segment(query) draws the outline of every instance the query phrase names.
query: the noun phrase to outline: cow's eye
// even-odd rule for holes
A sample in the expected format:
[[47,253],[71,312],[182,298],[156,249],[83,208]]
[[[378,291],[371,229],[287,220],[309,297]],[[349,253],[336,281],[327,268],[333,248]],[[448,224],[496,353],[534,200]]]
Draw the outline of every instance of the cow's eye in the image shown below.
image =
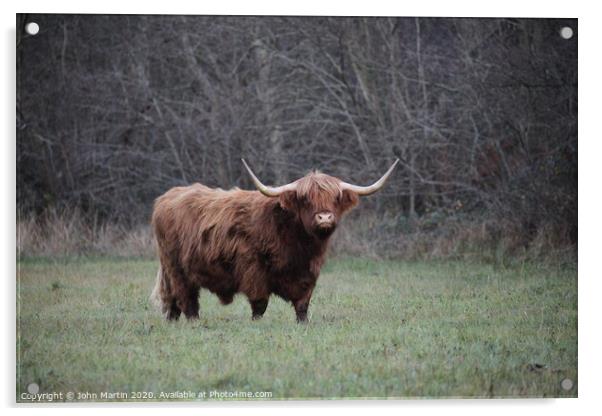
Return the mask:
[[298,203],[300,207],[307,207],[309,206],[309,202],[307,198],[303,197],[302,197],[298,199]]

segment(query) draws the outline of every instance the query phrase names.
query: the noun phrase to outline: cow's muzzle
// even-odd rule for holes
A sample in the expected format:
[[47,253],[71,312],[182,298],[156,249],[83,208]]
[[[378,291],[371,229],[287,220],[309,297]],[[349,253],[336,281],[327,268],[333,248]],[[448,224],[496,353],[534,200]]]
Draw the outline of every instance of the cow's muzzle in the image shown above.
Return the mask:
[[335,218],[333,213],[329,212],[320,212],[315,215],[315,222],[318,227],[326,229],[334,227],[335,223]]

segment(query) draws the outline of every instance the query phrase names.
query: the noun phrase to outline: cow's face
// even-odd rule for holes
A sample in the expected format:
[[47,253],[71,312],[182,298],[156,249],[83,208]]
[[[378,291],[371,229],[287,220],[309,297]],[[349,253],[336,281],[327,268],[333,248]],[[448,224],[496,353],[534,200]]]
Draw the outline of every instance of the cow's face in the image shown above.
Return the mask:
[[359,199],[355,192],[341,189],[339,180],[330,176],[316,172],[314,172],[296,181],[296,190],[284,192],[280,197],[280,204],[282,208],[294,214],[302,224],[307,233],[321,239],[328,238],[334,231],[341,217],[358,203]]
[[318,172],[313,172],[291,183],[276,187],[266,186],[258,179],[244,160],[242,161],[256,187],[263,195],[273,198],[278,197],[280,206],[300,220],[307,233],[319,238],[328,238],[335,229],[338,222],[342,215],[357,204],[360,196],[370,195],[381,189],[399,161],[395,161],[384,175],[374,184],[367,186],[360,186],[351,184]]

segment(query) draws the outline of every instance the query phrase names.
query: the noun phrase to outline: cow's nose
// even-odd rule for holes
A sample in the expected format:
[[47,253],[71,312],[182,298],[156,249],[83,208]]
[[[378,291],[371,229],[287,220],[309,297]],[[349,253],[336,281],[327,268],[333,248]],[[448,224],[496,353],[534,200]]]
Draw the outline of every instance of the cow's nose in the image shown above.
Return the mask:
[[334,214],[329,212],[322,212],[317,214],[316,215],[316,220],[318,224],[327,223],[332,223],[334,219]]

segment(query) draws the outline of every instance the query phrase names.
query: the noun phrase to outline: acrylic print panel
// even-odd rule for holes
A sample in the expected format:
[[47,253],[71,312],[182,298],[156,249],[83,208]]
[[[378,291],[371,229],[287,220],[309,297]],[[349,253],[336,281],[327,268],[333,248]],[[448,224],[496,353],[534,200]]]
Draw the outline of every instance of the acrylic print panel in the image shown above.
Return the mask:
[[17,181],[18,233],[16,399],[22,403],[60,402],[269,400],[296,399],[577,397],[577,20],[569,19],[474,18],[159,16],[30,14],[17,16]]

